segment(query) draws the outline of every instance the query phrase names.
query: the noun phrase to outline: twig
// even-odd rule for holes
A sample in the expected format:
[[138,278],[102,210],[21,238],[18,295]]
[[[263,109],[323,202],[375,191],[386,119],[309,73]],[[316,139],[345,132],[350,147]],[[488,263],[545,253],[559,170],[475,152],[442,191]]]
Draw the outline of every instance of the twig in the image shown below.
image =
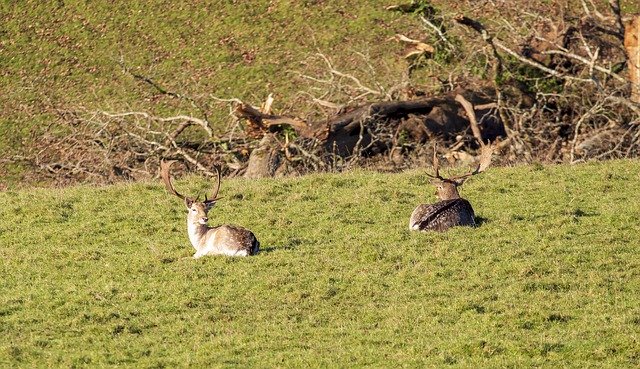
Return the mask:
[[317,156],[309,152],[299,145],[295,143],[291,142],[290,142],[286,145],[297,150],[304,156],[309,159],[310,159],[312,164],[317,171],[317,167],[325,168],[326,164]]
[[637,143],[640,138],[640,128],[633,137],[631,143],[627,149],[626,154],[625,152],[625,157],[629,157],[630,154],[632,150],[637,144]]
[[616,152],[624,142],[625,139],[628,134],[633,130],[634,126],[630,126],[621,137],[617,144],[610,150],[606,152],[600,154],[595,157],[597,159],[610,155]]
[[469,27],[481,34],[482,38],[495,49],[499,49],[503,51],[524,63],[539,69],[552,76],[563,79],[584,82],[593,82],[593,80],[589,79],[580,78],[565,74],[549,68],[533,60],[527,58],[512,50],[491,36],[484,26],[479,22],[464,16],[459,16],[455,18],[456,22]]
[[[175,140],[173,140],[167,133],[166,137],[172,146],[174,151],[181,156],[187,161],[195,165],[197,169],[209,176],[215,176],[215,174],[209,170],[192,156],[185,151],[179,146]],[[125,131],[128,135],[135,138],[140,141],[157,148],[167,153],[171,151],[171,148],[160,143],[159,142],[147,139],[135,133],[129,131]]]
[[[629,84],[628,80],[615,73],[610,70],[598,65],[591,61],[585,58],[573,53],[559,50],[549,50],[542,52],[542,54],[553,55],[560,55],[579,61],[592,68],[598,71],[608,75],[621,82],[625,84]],[[576,80],[587,81],[593,81],[588,79],[581,79],[574,77],[572,79]]]
[[360,126],[359,132],[358,139],[353,149],[352,154],[351,161],[350,159],[349,165],[354,165],[359,159],[361,155],[361,147],[360,147],[364,137],[365,124],[364,122],[366,118],[364,117],[358,121]]
[[346,78],[351,80],[357,85],[359,89],[369,94],[378,95],[383,94],[379,91],[375,90],[363,85],[361,81],[355,77],[353,75],[341,72],[335,69],[332,64],[328,57],[321,53],[315,54],[322,58],[329,69],[330,73],[340,77]]
[[445,44],[446,45],[448,50],[454,50],[455,46],[448,40],[440,28],[438,27],[425,17],[421,15],[420,18],[426,25],[433,29],[440,38]]
[[591,12],[588,6],[588,5],[585,0],[581,0],[581,4],[586,15],[590,17],[591,16]]
[[603,14],[598,11],[598,7],[594,4],[593,0],[589,0],[593,9],[593,12],[596,16],[598,18],[601,20],[605,20],[606,18]]
[[183,94],[177,92],[171,91],[163,87],[158,83],[149,77],[133,72],[126,64],[123,57],[121,56],[119,63],[123,71],[124,72],[130,75],[135,79],[143,82],[151,86],[155,89],[161,94],[169,96],[175,98],[187,101],[195,108],[198,109],[203,116],[205,121],[208,121],[208,115],[205,109],[193,98]]
[[640,106],[639,106],[633,102],[627,99],[611,95],[613,96],[608,96],[607,95],[606,100],[610,100],[616,103],[624,105],[630,109],[635,113],[638,118],[640,118]]
[[208,122],[205,120],[197,118],[191,116],[181,115],[163,118],[161,117],[157,117],[145,112],[131,112],[115,113],[111,113],[104,111],[96,111],[98,113],[111,118],[119,118],[133,116],[141,117],[159,122],[166,122],[183,121],[193,123],[198,125],[202,127],[207,133],[209,137],[213,137],[213,132]]
[[614,15],[616,28],[616,32],[615,36],[622,41],[624,40],[625,28],[622,18],[621,13],[619,0],[609,0],[609,5]]

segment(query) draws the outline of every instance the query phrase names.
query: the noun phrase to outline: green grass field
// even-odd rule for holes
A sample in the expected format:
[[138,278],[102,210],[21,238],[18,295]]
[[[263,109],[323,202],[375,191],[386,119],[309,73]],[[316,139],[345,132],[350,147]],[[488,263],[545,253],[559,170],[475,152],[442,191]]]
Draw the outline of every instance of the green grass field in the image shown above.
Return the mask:
[[[442,234],[408,232],[408,218],[416,203],[435,200],[423,171],[391,174],[364,172],[271,180],[226,180],[220,194],[226,197],[212,210],[210,223],[234,222],[252,229],[260,239],[264,252],[251,258],[206,257],[198,260],[187,258],[194,253],[187,240],[183,204],[167,194],[159,182],[100,187],[81,187],[0,192],[0,250],[2,281],[0,285],[0,367],[303,367],[480,367],[639,367],[640,361],[640,229],[639,225],[640,161],[615,161],[571,166],[495,168],[469,182],[463,190],[483,222],[479,228],[458,228]],[[210,184],[197,176],[175,182],[185,192],[207,189]]]

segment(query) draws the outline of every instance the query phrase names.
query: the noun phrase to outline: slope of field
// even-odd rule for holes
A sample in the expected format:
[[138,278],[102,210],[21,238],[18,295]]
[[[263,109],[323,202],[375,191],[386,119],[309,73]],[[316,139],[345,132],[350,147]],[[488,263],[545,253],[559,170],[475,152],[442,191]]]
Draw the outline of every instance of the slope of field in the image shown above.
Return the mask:
[[[496,168],[468,182],[463,191],[483,223],[478,229],[461,228],[442,234],[408,232],[407,219],[416,203],[434,200],[422,171],[388,175],[364,172],[273,180],[227,180],[220,191],[224,197],[210,215],[211,223],[233,222],[249,227],[258,235],[264,250],[259,256],[241,259],[208,257],[193,261],[186,234],[183,205],[155,182],[98,188],[94,187],[0,192],[0,367],[170,367],[179,366],[300,367],[307,366],[440,367],[450,365],[473,367],[635,367],[640,365],[640,231],[636,198],[640,190],[639,161],[618,161],[573,166]],[[211,185],[198,177],[176,180],[177,188],[194,193]]]
[[[33,174],[29,153],[37,150],[35,138],[48,129],[58,134],[70,123],[73,113],[100,110],[111,112],[142,111],[163,116],[182,114],[204,117],[204,113],[187,101],[168,97],[131,76],[136,73],[151,78],[167,89],[193,98],[204,111],[214,127],[222,131],[228,122],[228,107],[212,98],[237,98],[258,105],[272,92],[275,97],[275,110],[300,116],[321,115],[326,112],[311,101],[315,97],[345,104],[363,92],[348,89],[331,74],[318,52],[330,59],[336,69],[357,76],[365,86],[388,91],[406,78],[408,64],[403,57],[408,50],[393,39],[399,33],[435,44],[440,38],[416,16],[384,10],[388,6],[404,2],[383,0],[228,1],[206,2],[194,1],[140,1],[128,2],[64,0],[48,2],[25,0],[0,2],[0,117],[0,189],[19,187],[25,179],[30,184],[51,184]],[[496,32],[529,34],[532,26],[517,21],[519,16],[564,12],[563,8],[582,9],[584,3],[576,0],[564,1],[457,2],[416,0],[422,8],[432,4],[449,23],[456,14],[465,14],[496,25]],[[423,69],[412,71],[410,83],[421,90],[436,94],[451,80],[471,75],[484,76],[491,66],[482,58],[450,56],[438,56]],[[621,6],[624,16],[638,11],[637,1],[623,0]],[[608,1],[595,1],[602,12],[608,14]],[[452,33],[451,42],[476,42],[473,37],[459,40]],[[321,81],[335,81],[331,87]],[[371,100],[385,97],[368,95]],[[315,78],[301,78],[300,73]]]
[[[51,125],[62,125],[59,117],[63,112],[88,110],[121,111],[145,111],[160,115],[187,114],[202,117],[202,113],[188,102],[159,96],[156,90],[134,79],[130,73],[140,74],[153,79],[169,90],[193,97],[206,111],[213,126],[223,130],[227,121],[228,109],[225,105],[217,106],[211,96],[223,98],[239,98],[258,105],[272,92],[276,98],[275,108],[279,111],[288,109],[300,100],[309,83],[298,77],[298,72],[324,78],[328,68],[315,54],[324,53],[342,70],[355,73],[368,85],[375,85],[373,81],[387,85],[400,80],[406,64],[401,57],[403,50],[392,38],[396,32],[406,32],[410,25],[422,29],[415,19],[385,10],[386,1],[261,1],[241,2],[157,1],[125,2],[64,0],[55,2],[25,1],[0,3],[0,50],[3,56],[0,60],[0,117],[0,158],[20,153],[33,145],[33,137]],[[3,164],[0,159],[0,184],[12,185],[26,168]],[[367,62],[380,74],[372,74]],[[123,72],[122,62],[132,73]]]

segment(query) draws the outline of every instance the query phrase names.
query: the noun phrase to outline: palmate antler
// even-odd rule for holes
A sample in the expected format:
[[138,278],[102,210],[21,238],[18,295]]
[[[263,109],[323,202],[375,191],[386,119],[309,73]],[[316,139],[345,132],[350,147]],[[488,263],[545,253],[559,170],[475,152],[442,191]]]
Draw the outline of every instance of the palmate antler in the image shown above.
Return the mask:
[[[177,160],[166,161],[162,160],[160,163],[160,174],[163,181],[169,193],[174,195],[183,200],[189,204],[193,202],[199,200],[196,198],[194,199],[190,197],[185,196],[177,192],[174,187],[171,181],[170,174],[170,166]],[[217,179],[215,188],[211,199],[207,198],[206,193],[204,203],[209,204],[215,202],[223,197],[217,197],[219,192],[221,181],[221,175],[219,167],[215,166],[214,168],[217,175]]]
[[450,181],[455,181],[459,185],[461,185],[470,177],[484,172],[491,163],[492,156],[494,149],[492,145],[483,145],[481,149],[480,159],[478,164],[476,168],[472,171],[466,174],[449,178]]
[[437,157],[437,153],[436,144],[434,143],[433,167],[435,174],[433,175],[426,173],[430,178],[437,179],[444,182],[449,182],[454,184],[458,186],[462,185],[468,178],[474,175],[484,172],[489,165],[490,165],[493,152],[493,146],[489,145],[483,145],[481,149],[480,160],[477,167],[472,171],[468,173],[463,175],[446,178],[442,177],[439,173],[439,162]]

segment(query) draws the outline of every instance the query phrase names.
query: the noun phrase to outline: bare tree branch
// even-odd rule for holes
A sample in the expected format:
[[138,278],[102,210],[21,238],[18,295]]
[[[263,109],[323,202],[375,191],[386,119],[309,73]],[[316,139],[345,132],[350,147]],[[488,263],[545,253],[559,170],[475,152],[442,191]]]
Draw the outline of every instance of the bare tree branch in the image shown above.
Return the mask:
[[426,25],[435,31],[435,32],[444,43],[449,50],[454,50],[455,46],[448,40],[440,28],[441,27],[438,27],[425,17],[421,15],[420,18],[423,22]]
[[164,117],[157,117],[145,112],[131,112],[115,113],[111,113],[104,111],[97,112],[108,117],[115,118],[134,116],[142,117],[148,119],[159,122],[170,122],[181,121],[196,124],[202,127],[207,133],[209,137],[213,137],[213,132],[208,122],[205,120],[197,118],[191,116],[181,115],[163,118]]
[[455,100],[462,105],[465,111],[470,122],[470,126],[474,136],[478,142],[481,146],[485,146],[485,144],[480,130],[478,124],[476,117],[475,111],[472,104],[461,95],[457,93]]
[[482,38],[493,47],[503,51],[524,63],[541,70],[548,74],[558,78],[583,82],[593,82],[593,80],[576,77],[551,69],[538,62],[527,58],[512,50],[491,36],[484,26],[479,22],[464,16],[457,16],[454,21],[469,27],[481,34]]
[[622,18],[619,0],[608,0],[609,4],[612,11],[614,15],[615,19],[616,32],[615,35],[620,41],[624,41],[625,28],[623,23]]
[[[542,52],[542,54],[553,55],[559,55],[573,59],[579,61],[583,63],[591,68],[603,73],[623,83],[628,84],[629,82],[627,79],[615,73],[610,70],[596,64],[595,63],[595,59],[590,60],[573,53],[563,51],[559,50],[550,50]],[[593,82],[592,80],[588,79],[581,79],[579,80]],[[597,58],[597,54],[597,53],[593,55]]]

